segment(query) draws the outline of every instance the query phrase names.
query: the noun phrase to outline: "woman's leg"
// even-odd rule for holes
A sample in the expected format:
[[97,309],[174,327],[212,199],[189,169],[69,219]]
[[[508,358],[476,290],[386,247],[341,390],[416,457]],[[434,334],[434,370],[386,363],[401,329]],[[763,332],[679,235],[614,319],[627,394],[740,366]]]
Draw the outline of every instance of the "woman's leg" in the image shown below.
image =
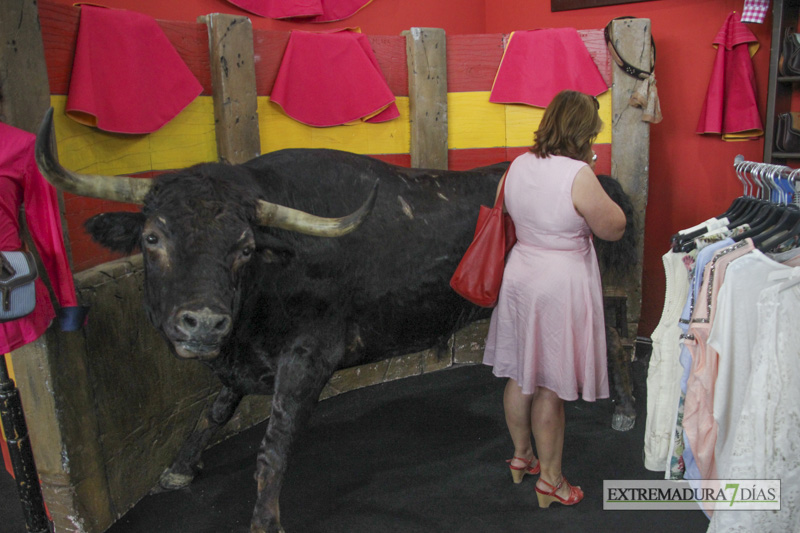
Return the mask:
[[[525,395],[517,382],[510,378],[506,385],[504,393],[504,409],[507,426],[515,448],[514,456],[527,460],[534,457],[533,447],[531,441],[531,419],[532,403],[534,395]],[[512,460],[511,465],[516,467],[524,466],[524,461]],[[537,460],[533,459],[531,464],[535,465]]]
[[[564,401],[553,391],[539,386],[533,396],[532,409],[532,428],[541,467],[541,479],[554,486],[562,479],[562,460],[565,425]],[[569,496],[569,487],[565,484],[555,493],[564,498]],[[546,485],[539,483],[540,489],[547,489]]]

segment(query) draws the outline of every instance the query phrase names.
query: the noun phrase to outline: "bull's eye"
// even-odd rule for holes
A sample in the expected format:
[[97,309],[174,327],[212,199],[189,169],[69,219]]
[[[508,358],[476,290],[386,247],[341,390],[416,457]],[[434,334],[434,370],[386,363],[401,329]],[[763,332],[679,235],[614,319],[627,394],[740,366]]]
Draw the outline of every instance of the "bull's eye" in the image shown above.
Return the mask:
[[159,240],[158,236],[152,233],[151,233],[147,235],[146,234],[145,239],[146,243],[152,245],[158,244]]
[[248,257],[251,256],[255,249],[251,246],[246,246],[246,247],[242,249],[241,253],[244,257]]

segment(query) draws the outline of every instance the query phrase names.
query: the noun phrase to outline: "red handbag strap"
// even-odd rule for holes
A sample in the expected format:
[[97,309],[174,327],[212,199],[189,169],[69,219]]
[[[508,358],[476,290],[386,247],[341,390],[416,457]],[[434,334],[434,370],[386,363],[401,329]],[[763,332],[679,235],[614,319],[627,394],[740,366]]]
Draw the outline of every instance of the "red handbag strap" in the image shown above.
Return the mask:
[[502,183],[494,206],[496,208],[499,206],[503,206],[504,200],[504,195],[505,181],[507,177],[508,171],[507,169],[506,171],[501,179]]

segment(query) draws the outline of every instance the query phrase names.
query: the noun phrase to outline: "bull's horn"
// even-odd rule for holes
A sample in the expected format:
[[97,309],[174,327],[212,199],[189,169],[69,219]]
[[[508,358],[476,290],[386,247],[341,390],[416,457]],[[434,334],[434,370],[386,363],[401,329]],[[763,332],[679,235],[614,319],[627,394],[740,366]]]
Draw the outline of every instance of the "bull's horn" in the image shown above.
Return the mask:
[[257,217],[260,225],[275,227],[310,235],[329,237],[336,237],[344,235],[356,229],[373,209],[377,195],[378,182],[376,182],[370,195],[357,211],[340,218],[330,218],[320,217],[301,211],[271,203],[260,199],[257,210]]
[[127,203],[143,204],[145,196],[152,185],[151,180],[143,178],[133,178],[125,176],[112,176],[80,174],[68,170],[61,166],[54,156],[51,146],[53,108],[49,108],[39,128],[36,141],[36,161],[42,175],[53,185],[59,189],[77,195],[117,201]]

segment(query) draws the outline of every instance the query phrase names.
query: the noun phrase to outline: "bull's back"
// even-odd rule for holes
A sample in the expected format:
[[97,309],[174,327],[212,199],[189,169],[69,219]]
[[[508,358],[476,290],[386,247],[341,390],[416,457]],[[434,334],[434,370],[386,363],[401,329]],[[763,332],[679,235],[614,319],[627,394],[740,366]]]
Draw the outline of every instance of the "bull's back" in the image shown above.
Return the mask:
[[[318,287],[315,291],[327,292],[332,305],[344,305],[359,337],[361,362],[396,354],[412,352],[430,347],[481,314],[480,310],[457,295],[449,286],[449,280],[472,239],[480,205],[491,205],[502,171],[501,167],[470,171],[445,171],[410,169],[394,166],[366,156],[331,150],[301,150],[275,152],[256,160],[265,181],[267,199],[323,216],[341,216],[357,208],[378,180],[378,196],[374,209],[359,229],[341,238],[327,239],[283,234],[283,238],[292,239],[304,255],[296,260],[308,275],[295,268],[285,274],[294,278],[293,284]],[[326,270],[331,277],[327,285],[316,283]]]

